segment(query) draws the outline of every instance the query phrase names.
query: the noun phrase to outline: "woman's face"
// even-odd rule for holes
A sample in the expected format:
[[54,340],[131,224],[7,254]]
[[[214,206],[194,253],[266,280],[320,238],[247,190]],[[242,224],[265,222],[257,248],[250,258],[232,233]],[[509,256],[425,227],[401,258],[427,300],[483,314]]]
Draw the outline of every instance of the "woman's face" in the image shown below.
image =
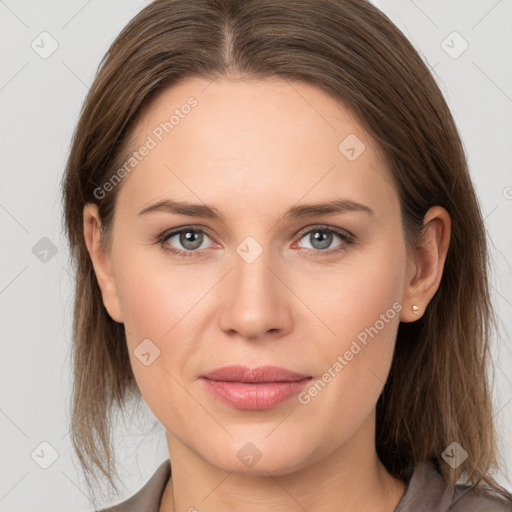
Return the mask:
[[[344,107],[314,86],[281,80],[223,81],[188,80],[162,93],[138,124],[132,144],[141,161],[124,176],[115,212],[111,258],[113,293],[104,292],[110,315],[125,324],[132,367],[143,398],[166,429],[170,445],[179,446],[224,471],[285,474],[334,453],[355,457],[364,450],[373,449],[376,402],[388,376],[402,307],[414,268],[407,259],[401,221],[399,199],[387,167],[374,142]],[[298,384],[224,384],[225,399],[211,390],[203,375],[229,365],[281,367],[311,378]],[[154,204],[164,201],[198,205],[193,216]],[[323,213],[303,206],[344,201],[347,208]],[[288,394],[282,399],[275,398],[280,389]]]

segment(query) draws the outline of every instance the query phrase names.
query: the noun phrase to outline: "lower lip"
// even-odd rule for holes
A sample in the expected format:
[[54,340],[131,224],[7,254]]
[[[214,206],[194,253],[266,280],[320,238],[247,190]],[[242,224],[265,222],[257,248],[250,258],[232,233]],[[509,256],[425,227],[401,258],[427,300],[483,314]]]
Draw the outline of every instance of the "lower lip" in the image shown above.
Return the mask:
[[300,381],[286,382],[250,383],[216,381],[202,378],[208,389],[220,399],[226,403],[239,409],[258,410],[262,410],[272,408],[298,394],[313,378],[306,378]]

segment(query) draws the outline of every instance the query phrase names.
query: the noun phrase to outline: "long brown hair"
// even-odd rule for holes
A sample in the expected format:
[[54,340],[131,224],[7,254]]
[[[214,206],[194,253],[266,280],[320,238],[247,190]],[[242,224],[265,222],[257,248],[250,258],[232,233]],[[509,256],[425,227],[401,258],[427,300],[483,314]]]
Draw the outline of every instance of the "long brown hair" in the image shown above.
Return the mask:
[[[72,441],[87,476],[99,470],[115,488],[110,415],[114,407],[124,408],[129,397],[141,398],[130,365],[124,326],[112,320],[106,311],[84,239],[82,211],[87,201],[98,205],[105,248],[110,249],[110,235],[116,201],[122,182],[99,199],[97,192],[119,169],[130,150],[130,135],[145,109],[162,91],[189,77],[219,78],[229,76],[253,79],[272,77],[313,84],[344,104],[376,141],[392,171],[394,184],[399,194],[403,226],[408,250],[420,243],[424,215],[431,206],[440,205],[449,212],[452,222],[451,241],[440,286],[420,320],[399,325],[393,364],[377,405],[376,450],[382,462],[393,475],[402,477],[406,468],[429,459],[437,463],[446,485],[454,485],[464,473],[470,481],[506,494],[490,474],[498,465],[498,451],[489,380],[489,343],[496,321],[490,300],[488,277],[489,267],[486,233],[480,209],[468,171],[466,158],[454,120],[435,80],[411,43],[382,12],[364,0],[155,0],[134,17],[115,40],[105,56],[86,99],[74,136],[63,181],[64,219],[76,273],[73,337],[74,381],[72,415]],[[454,470],[441,460],[442,452],[455,440],[470,456]]]

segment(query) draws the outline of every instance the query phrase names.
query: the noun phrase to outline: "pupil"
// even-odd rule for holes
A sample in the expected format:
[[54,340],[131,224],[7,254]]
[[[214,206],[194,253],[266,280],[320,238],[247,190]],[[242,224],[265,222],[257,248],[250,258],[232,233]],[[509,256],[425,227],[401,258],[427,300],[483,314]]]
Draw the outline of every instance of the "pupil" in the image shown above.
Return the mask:
[[[198,245],[197,243],[197,239],[200,238],[200,233],[198,233],[191,231],[187,231],[189,232],[184,232],[183,231],[182,236],[185,240],[181,240],[181,242],[183,246],[189,249],[194,249],[200,246],[201,244],[201,240]],[[190,246],[186,244],[191,244],[191,246]]]
[[[314,236],[315,242],[320,242],[318,246],[315,248],[322,249],[327,248],[330,244],[330,240],[332,236],[332,234],[328,233],[325,231],[315,231]],[[315,246],[315,243],[311,245]]]

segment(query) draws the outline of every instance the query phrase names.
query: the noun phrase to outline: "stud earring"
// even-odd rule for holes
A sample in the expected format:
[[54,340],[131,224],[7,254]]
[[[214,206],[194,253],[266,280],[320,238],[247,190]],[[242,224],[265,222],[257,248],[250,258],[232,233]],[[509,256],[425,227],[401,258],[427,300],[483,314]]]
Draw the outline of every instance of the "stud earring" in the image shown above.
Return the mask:
[[414,304],[413,306],[412,304],[412,309],[414,313],[418,313],[419,309],[419,307],[418,306]]

